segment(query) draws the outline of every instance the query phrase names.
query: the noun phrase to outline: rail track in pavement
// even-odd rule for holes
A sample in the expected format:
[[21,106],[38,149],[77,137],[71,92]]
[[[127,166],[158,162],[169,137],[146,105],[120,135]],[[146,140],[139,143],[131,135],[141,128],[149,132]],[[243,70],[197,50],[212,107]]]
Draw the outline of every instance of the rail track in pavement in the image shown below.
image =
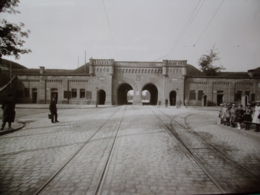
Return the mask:
[[241,164],[231,157],[226,155],[224,152],[213,144],[209,143],[205,138],[194,131],[191,125],[187,122],[187,118],[198,113],[193,113],[181,118],[185,119],[183,124],[176,119],[182,114],[172,116],[163,112],[161,109],[156,109],[149,107],[156,116],[161,122],[169,134],[173,139],[178,141],[182,147],[184,152],[191,156],[201,168],[215,184],[223,193],[235,193],[260,192],[260,185],[259,187],[260,180],[260,176],[255,174],[248,168]]
[[[117,128],[112,134],[113,135],[109,135],[109,142],[108,142],[104,152],[108,153],[102,165],[103,167],[100,169],[96,168],[94,169],[98,172],[95,174],[98,174],[97,178],[98,178],[97,182],[94,182],[94,186],[90,189],[88,185],[85,188],[85,194],[100,194],[102,190],[102,187],[106,173],[111,157],[113,153],[114,147],[119,129],[125,112],[127,108],[127,106],[124,106],[120,107],[106,120],[100,126],[81,146],[78,150],[71,155],[62,166],[60,166],[56,172],[52,175],[49,178],[44,184],[37,189],[34,194],[36,195],[41,194],[48,194],[53,193],[48,190],[48,186],[50,190],[53,187],[49,187],[59,175],[62,171],[66,171],[66,169],[72,161],[73,160],[82,152],[84,148],[88,147],[88,146],[93,140],[97,134],[101,132],[104,128],[112,119],[119,111],[123,109],[123,114],[121,114],[121,118],[120,118],[118,123]],[[100,139],[107,139],[105,138],[97,138]],[[91,191],[89,193],[88,190],[89,190]]]

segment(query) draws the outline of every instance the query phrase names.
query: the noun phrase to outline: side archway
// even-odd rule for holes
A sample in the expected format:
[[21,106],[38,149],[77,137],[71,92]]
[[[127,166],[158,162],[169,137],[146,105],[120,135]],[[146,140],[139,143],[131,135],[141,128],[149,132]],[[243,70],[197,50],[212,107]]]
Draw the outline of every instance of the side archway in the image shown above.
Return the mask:
[[148,84],[147,84],[142,88],[142,92],[146,90],[149,91],[150,95],[150,101],[144,104],[147,105],[157,105],[158,97],[158,90],[156,86],[154,84],[150,83]]

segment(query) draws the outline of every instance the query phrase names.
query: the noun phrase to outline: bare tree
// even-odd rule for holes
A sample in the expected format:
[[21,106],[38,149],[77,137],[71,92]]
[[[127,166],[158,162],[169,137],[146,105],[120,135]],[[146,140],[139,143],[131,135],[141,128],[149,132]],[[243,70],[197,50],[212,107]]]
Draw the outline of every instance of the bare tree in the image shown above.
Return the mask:
[[222,65],[220,66],[213,65],[215,64],[213,63],[220,60],[219,53],[216,51],[215,44],[211,50],[210,48],[209,54],[205,54],[201,56],[198,62],[201,69],[207,76],[213,76],[217,74],[215,73],[222,71],[220,70],[225,70],[225,69]]

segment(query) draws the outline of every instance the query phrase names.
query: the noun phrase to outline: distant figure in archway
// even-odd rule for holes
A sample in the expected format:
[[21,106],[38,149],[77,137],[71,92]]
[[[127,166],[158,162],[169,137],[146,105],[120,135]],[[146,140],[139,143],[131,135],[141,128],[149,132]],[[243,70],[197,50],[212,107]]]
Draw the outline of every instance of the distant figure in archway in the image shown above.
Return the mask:
[[168,98],[166,98],[165,101],[165,107],[168,107]]
[[158,107],[162,106],[161,105],[161,101],[159,99],[157,106]]

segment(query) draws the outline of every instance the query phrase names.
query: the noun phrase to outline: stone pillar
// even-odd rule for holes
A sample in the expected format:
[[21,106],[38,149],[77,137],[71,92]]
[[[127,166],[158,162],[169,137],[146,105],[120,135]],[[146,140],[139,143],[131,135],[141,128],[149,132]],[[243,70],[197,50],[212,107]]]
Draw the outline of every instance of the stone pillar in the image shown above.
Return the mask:
[[113,75],[110,75],[107,77],[108,81],[107,79],[107,84],[109,89],[107,91],[105,105],[112,105],[112,95],[113,91],[112,93],[113,87]]
[[114,61],[115,60],[111,59],[109,61],[109,76],[107,78],[108,80],[107,84],[110,86],[108,87],[109,89],[107,92],[106,96],[106,100],[105,104],[108,105],[112,105],[112,101],[113,87],[113,83],[114,67]]
[[142,105],[142,102],[141,93],[137,88],[135,91],[134,89],[133,101],[133,105]]

